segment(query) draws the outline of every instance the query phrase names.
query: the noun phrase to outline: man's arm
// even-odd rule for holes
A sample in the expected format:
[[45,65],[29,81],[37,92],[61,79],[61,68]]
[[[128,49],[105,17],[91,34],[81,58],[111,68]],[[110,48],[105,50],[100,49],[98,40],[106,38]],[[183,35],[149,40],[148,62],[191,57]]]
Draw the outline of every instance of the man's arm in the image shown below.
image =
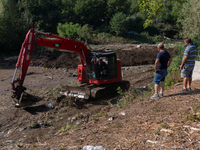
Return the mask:
[[180,69],[182,69],[185,62],[187,61],[188,55],[184,55],[181,65],[180,64]]
[[160,59],[157,58],[155,62],[155,73],[158,71],[160,71],[160,69],[158,69],[158,64],[160,60]]
[[171,65],[172,59],[173,58],[169,58],[168,65],[167,63],[167,68]]

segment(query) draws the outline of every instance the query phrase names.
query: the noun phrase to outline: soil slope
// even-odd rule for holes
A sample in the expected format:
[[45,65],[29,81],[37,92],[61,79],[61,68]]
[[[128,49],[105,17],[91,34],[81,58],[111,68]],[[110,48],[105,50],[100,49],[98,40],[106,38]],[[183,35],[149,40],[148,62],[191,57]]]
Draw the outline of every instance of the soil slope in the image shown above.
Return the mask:
[[[67,149],[73,150],[82,149],[84,145],[102,145],[106,150],[151,149],[197,149],[200,147],[199,138],[200,126],[198,113],[200,110],[199,100],[200,94],[199,80],[193,83],[192,92],[185,94],[179,94],[177,90],[181,88],[181,84],[175,85],[165,91],[165,97],[155,100],[151,100],[149,95],[144,92],[153,80],[154,72],[154,62],[158,51],[155,46],[147,45],[143,45],[139,48],[135,47],[138,45],[126,44],[125,45],[118,44],[114,45],[106,45],[96,46],[96,50],[110,49],[115,48],[117,56],[122,62],[122,69],[123,79],[127,80],[131,83],[131,87],[125,97],[118,95],[110,95],[102,99],[96,100],[90,100],[84,103],[83,109],[79,109],[72,103],[73,99],[65,97],[59,94],[61,85],[73,85],[78,84],[75,77],[69,75],[72,73],[76,73],[79,62],[78,54],[74,53],[55,51],[45,51],[34,55],[23,86],[28,87],[26,92],[30,94],[30,98],[34,98],[38,101],[33,105],[21,108],[15,108],[14,103],[11,98],[11,87],[10,83],[14,70],[14,66],[17,60],[17,56],[5,59],[0,64],[0,94],[1,98],[0,105],[0,149],[43,149],[47,150],[55,148],[60,150]],[[172,54],[173,49],[167,49]],[[127,105],[123,105],[126,101]]]

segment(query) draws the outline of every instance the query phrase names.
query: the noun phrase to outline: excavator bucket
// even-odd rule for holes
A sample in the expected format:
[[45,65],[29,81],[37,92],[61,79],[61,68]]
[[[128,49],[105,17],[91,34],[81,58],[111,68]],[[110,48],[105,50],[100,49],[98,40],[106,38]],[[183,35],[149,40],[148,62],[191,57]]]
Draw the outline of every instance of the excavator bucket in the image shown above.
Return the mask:
[[14,102],[15,102],[15,106],[18,107],[22,107],[30,105],[36,102],[38,100],[34,97],[36,96],[31,95],[26,92],[25,93],[26,88],[22,86],[17,86],[13,92],[12,96],[11,96]]
[[22,92],[20,96],[19,100],[15,98],[13,98],[14,103],[15,101],[15,106],[18,107],[22,107],[30,105],[34,103],[35,102],[37,101],[35,100],[34,96],[31,95],[26,92]]

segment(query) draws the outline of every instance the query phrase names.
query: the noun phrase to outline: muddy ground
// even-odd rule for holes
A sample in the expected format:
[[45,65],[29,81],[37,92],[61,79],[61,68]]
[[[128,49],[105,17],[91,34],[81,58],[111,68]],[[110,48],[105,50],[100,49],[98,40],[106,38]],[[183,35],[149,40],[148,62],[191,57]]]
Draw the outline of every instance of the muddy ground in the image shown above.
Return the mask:
[[[12,57],[1,60],[0,79],[0,95],[1,99],[0,104],[0,149],[42,149],[49,150],[54,148],[59,150],[68,149],[75,150],[82,149],[84,145],[102,145],[106,150],[151,149],[198,149],[200,146],[199,140],[200,126],[198,114],[200,110],[199,99],[200,93],[199,81],[195,81],[192,88],[192,92],[183,95],[176,92],[181,88],[181,84],[177,84],[166,90],[165,97],[155,100],[150,99],[150,93],[143,93],[148,87],[153,80],[154,72],[153,64],[157,53],[157,47],[143,44],[139,49],[137,45],[129,44],[118,44],[114,45],[99,45],[91,47],[96,50],[111,49],[116,50],[117,57],[122,60],[122,68],[123,80],[128,80],[131,86],[125,98],[120,95],[109,95],[103,99],[95,100],[88,100],[82,109],[77,109],[70,99],[59,94],[60,89],[62,85],[77,85],[76,77],[68,76],[72,73],[76,73],[79,62],[79,56],[75,53],[64,52],[54,50],[41,52],[34,55],[25,80],[24,85],[28,89],[25,91],[38,101],[30,106],[20,108],[16,108],[11,98],[11,82],[17,57]],[[172,54],[173,49],[167,49]],[[127,104],[123,106],[124,100]]]

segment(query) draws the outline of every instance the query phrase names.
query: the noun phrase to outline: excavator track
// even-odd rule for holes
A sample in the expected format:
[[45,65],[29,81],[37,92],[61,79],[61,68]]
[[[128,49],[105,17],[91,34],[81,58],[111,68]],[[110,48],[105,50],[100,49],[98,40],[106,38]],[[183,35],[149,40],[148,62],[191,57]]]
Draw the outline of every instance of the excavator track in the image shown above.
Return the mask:
[[86,84],[79,86],[63,86],[61,91],[60,94],[67,96],[74,97],[82,99],[91,99],[91,98],[95,99],[99,99],[116,93],[117,92],[117,88],[120,87],[123,91],[127,91],[130,87],[130,85],[129,81],[119,81],[119,82],[103,85],[96,85]]

